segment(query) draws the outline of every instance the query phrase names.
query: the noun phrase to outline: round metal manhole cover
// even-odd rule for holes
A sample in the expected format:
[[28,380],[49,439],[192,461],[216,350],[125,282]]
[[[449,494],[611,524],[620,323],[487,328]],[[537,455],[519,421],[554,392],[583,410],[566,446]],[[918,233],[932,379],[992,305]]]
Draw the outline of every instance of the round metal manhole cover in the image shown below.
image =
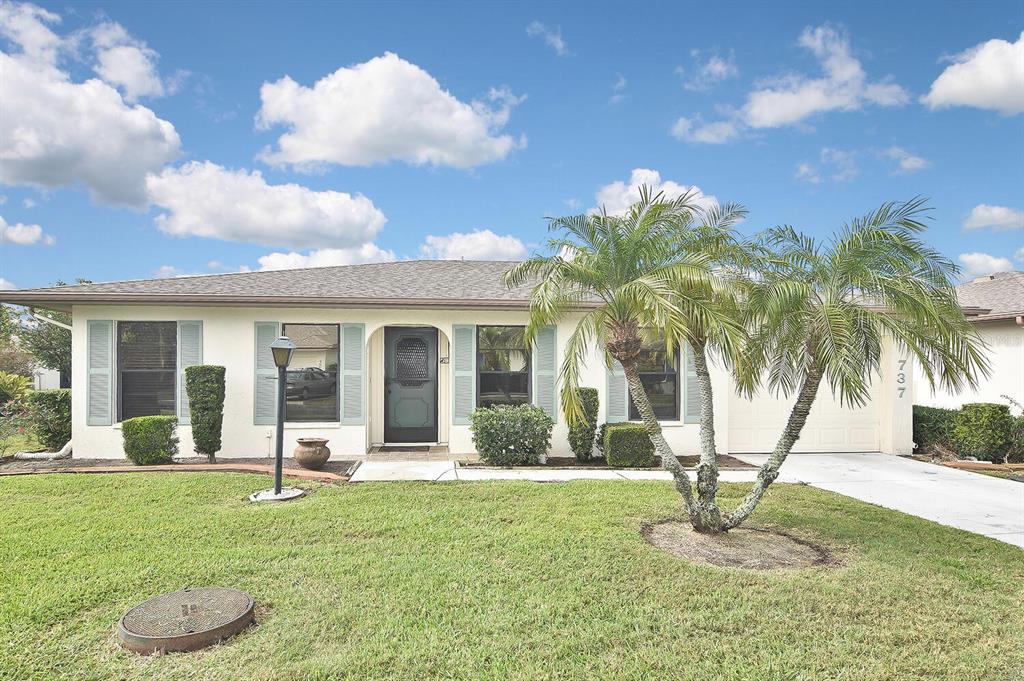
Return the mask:
[[249,595],[236,589],[209,587],[182,590],[154,597],[132,608],[119,620],[118,633],[124,647],[145,655],[156,652],[182,652],[195,650],[214,644],[239,632],[253,621],[253,600]]

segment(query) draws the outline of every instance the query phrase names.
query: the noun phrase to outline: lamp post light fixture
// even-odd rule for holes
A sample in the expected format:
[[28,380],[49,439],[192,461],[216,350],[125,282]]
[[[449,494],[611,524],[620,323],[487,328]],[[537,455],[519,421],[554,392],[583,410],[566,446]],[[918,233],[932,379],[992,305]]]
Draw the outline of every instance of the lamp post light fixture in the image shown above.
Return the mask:
[[274,363],[278,370],[277,383],[277,409],[275,451],[275,465],[274,486],[273,490],[266,490],[250,495],[250,501],[283,501],[297,498],[303,495],[303,490],[294,488],[282,489],[283,447],[284,424],[286,411],[286,395],[287,369],[296,345],[286,336],[282,335],[270,344],[270,349],[273,357]]

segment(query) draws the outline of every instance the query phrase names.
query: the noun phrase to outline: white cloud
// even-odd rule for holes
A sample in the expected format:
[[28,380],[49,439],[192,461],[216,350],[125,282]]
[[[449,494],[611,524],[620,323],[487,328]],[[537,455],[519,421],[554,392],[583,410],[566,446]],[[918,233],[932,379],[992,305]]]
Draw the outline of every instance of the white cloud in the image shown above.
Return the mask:
[[522,241],[511,235],[500,236],[488,229],[464,233],[457,232],[444,236],[428,235],[420,249],[420,254],[423,258],[453,260],[461,259],[474,260],[519,260],[526,256],[527,250]]
[[603,207],[609,214],[616,215],[624,214],[630,206],[640,200],[640,187],[644,185],[651,187],[655,193],[663,192],[666,199],[675,199],[689,192],[695,205],[709,207],[717,203],[715,196],[705,195],[699,187],[683,185],[670,180],[663,181],[659,172],[651,169],[636,168],[632,172],[628,182],[616,181],[599,188],[595,196],[596,205],[590,212],[595,212]]
[[612,91],[613,93],[609,100],[609,104],[619,104],[625,97],[624,91],[627,85],[627,79],[621,74],[617,74],[616,79],[612,86]]
[[1024,229],[1024,211],[1019,210],[1008,207],[984,204],[979,204],[973,208],[963,224],[963,230],[968,231],[989,228],[997,232]]
[[717,54],[713,54],[703,60],[700,50],[694,49],[690,52],[694,64],[688,69],[681,66],[676,67],[676,74],[683,79],[682,85],[684,89],[692,91],[704,91],[721,81],[738,76],[738,72],[733,51],[724,57]]
[[14,290],[18,287],[10,281],[0,276],[0,290]]
[[971,252],[958,255],[958,259],[962,267],[962,277],[967,280],[998,272],[1014,270],[1012,262],[1007,258],[994,256],[980,252]]
[[372,243],[367,243],[360,246],[349,248],[330,248],[314,250],[307,253],[291,252],[286,253],[276,252],[263,256],[258,259],[260,270],[272,270],[350,265],[354,264],[378,262],[390,262],[396,259],[393,251],[382,249]]
[[720,143],[737,136],[744,128],[761,129],[795,125],[814,115],[834,111],[858,110],[867,105],[898,106],[906,104],[910,97],[901,86],[887,80],[869,81],[860,61],[854,57],[846,34],[827,24],[817,27],[806,27],[796,43],[814,55],[822,68],[823,74],[816,78],[796,73],[787,74],[761,83],[747,95],[746,103],[728,119],[720,122],[728,125],[718,130],[720,134],[702,133],[702,128],[711,128],[719,123],[710,123],[693,130],[686,126],[672,132],[679,140],[695,142]]
[[952,106],[966,106],[994,110],[1008,116],[1024,112],[1024,30],[1014,44],[1000,39],[989,40],[952,57],[953,64],[947,67],[932,84],[928,93],[921,98],[922,102],[933,109]]
[[147,177],[149,200],[167,212],[157,215],[156,224],[164,232],[179,236],[198,236],[295,248],[332,247],[344,248],[362,245],[372,240],[386,221],[384,214],[364,195],[332,191],[314,191],[296,184],[269,185],[258,171],[231,170],[209,162],[191,162]]
[[60,50],[72,48],[75,38],[60,38],[49,26],[59,21],[59,16],[33,6],[0,3],[0,32],[16,49],[0,52],[0,92],[4,113],[0,118],[0,183],[45,187],[54,187],[83,183],[97,202],[140,207],[145,205],[144,177],[179,156],[180,140],[172,124],[157,117],[149,108],[128,105],[113,86],[97,78],[76,84],[57,64]]
[[159,55],[144,43],[130,36],[122,26],[115,22],[106,22],[92,29],[90,34],[96,51],[96,63],[93,70],[105,81],[122,89],[127,101],[134,102],[143,97],[159,97],[165,95],[165,88],[155,65]]
[[798,164],[795,174],[796,179],[816,184],[820,183],[822,179],[816,167],[809,163],[805,162],[802,162]]
[[907,174],[916,172],[924,169],[930,166],[930,162],[922,157],[917,156],[898,146],[891,146],[882,153],[884,156],[897,162],[897,166],[896,173]]
[[30,209],[35,208],[36,204],[35,200],[27,196],[23,201],[23,205],[25,209]]
[[569,51],[561,33],[561,29],[559,26],[553,27],[549,27],[539,21],[533,21],[526,28],[527,35],[531,37],[542,37],[545,43],[555,51],[560,56],[569,56]]
[[19,223],[10,224],[0,215],[0,243],[7,243],[24,246],[34,245],[41,242],[43,245],[50,246],[56,243],[56,239],[51,235],[44,233],[40,225]]
[[491,88],[486,101],[464,103],[445,90],[428,72],[390,52],[363,63],[341,68],[317,81],[312,87],[303,86],[287,76],[275,82],[264,82],[260,91],[262,106],[257,117],[257,126],[264,130],[280,124],[290,129],[279,137],[277,149],[265,148],[260,157],[270,164],[315,167],[322,164],[365,165],[395,160],[411,163],[468,168],[499,160],[526,142],[500,132],[509,120],[511,109],[522,101],[506,88]]
[[808,162],[802,162],[797,165],[795,177],[800,180],[816,184],[822,182],[825,176],[834,181],[841,182],[850,181],[859,175],[859,167],[857,161],[858,152],[827,147],[823,147],[819,155],[819,165],[815,165]]
[[1015,252],[1014,257],[1020,263],[1024,264],[1024,247],[1021,247]]
[[672,136],[681,141],[710,144],[720,144],[735,138],[740,133],[739,126],[736,122],[727,120],[708,123],[703,123],[699,116],[692,119],[682,117],[678,118],[671,130]]

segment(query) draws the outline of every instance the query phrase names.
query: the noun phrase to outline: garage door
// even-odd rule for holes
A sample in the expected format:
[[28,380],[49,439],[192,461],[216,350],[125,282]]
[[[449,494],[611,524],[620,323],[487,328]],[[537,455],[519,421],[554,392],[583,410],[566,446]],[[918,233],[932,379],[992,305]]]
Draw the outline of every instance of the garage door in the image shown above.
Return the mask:
[[[833,396],[828,385],[823,384],[801,435],[793,450],[799,452],[855,452],[878,451],[880,447],[879,413],[874,401],[859,409],[843,408]],[[729,406],[729,451],[736,453],[760,453],[772,451],[787,420],[795,398],[777,399],[767,395],[757,395],[751,401],[732,394]]]

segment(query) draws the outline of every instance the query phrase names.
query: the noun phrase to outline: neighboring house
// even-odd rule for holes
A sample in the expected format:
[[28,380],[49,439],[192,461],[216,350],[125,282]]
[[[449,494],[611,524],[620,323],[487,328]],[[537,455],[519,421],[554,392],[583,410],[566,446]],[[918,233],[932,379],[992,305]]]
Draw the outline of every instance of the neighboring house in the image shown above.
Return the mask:
[[[915,403],[934,407],[957,408],[966,403],[979,402],[1008,403],[1002,396],[1007,395],[1024,404],[1024,272],[1001,272],[974,279],[957,287],[958,300],[988,348],[988,357],[991,367],[991,376],[982,380],[978,388],[957,393],[943,390],[931,391],[918,368],[916,380]],[[1020,409],[1013,409],[1019,415]]]
[[[76,457],[122,457],[121,420],[145,414],[177,414],[182,453],[192,448],[183,368],[200,363],[226,366],[226,393],[222,457],[267,456],[272,450],[276,403],[276,372],[268,346],[282,332],[297,341],[286,398],[285,450],[290,452],[298,437],[327,436],[334,456],[362,455],[378,444],[439,443],[454,454],[474,452],[468,417],[476,406],[530,402],[543,408],[554,417],[553,455],[570,455],[565,420],[559,410],[557,377],[565,347],[579,314],[541,331],[533,348],[524,345],[522,330],[528,319],[529,289],[506,290],[500,277],[514,263],[469,261],[408,261],[389,263],[131,281],[0,292],[2,301],[73,312],[73,437]],[[884,375],[873,383],[871,403],[860,409],[841,408],[824,386],[796,450],[911,452],[911,387],[906,358],[887,347],[883,359]],[[698,391],[686,351],[673,357],[657,346],[645,350],[641,373],[671,446],[682,455],[698,450]],[[735,395],[728,371],[713,367],[717,444],[720,452],[763,452],[772,450],[793,401],[763,395],[750,402]],[[599,389],[601,422],[635,418],[621,370],[607,368],[602,351],[592,348],[580,383]]]

